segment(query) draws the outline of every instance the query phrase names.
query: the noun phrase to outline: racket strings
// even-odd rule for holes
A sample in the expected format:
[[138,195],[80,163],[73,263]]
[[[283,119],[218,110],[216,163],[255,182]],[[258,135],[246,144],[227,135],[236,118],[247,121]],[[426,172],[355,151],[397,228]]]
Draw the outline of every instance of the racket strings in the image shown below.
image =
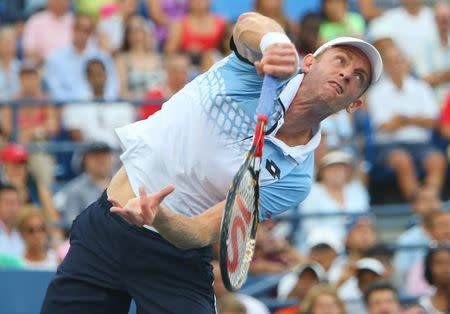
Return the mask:
[[[250,171],[246,171],[237,189],[236,198],[240,198],[240,201],[236,200],[233,205],[233,213],[231,218],[231,222],[235,219],[243,219],[245,228],[243,236],[239,231],[237,238],[238,250],[238,266],[235,272],[230,274],[230,280],[232,284],[238,286],[245,278],[252,259],[255,246],[255,241],[252,237],[253,214],[255,211],[255,182],[252,174]],[[250,222],[242,213],[240,206],[244,205],[250,216]]]

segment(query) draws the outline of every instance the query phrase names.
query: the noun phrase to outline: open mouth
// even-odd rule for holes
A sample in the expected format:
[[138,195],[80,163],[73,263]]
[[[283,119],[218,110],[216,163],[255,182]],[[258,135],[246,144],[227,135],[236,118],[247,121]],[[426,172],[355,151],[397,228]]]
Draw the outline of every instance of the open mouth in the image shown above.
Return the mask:
[[340,95],[343,93],[343,88],[340,84],[335,81],[329,81],[328,83],[335,88],[337,93]]

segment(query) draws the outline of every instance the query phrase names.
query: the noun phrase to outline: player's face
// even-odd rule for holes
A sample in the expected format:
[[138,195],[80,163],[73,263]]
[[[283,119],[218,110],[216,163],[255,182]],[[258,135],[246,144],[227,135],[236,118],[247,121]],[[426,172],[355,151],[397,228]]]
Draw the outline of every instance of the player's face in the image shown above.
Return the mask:
[[343,46],[329,48],[317,57],[310,55],[305,56],[303,67],[306,74],[305,78],[313,89],[312,93],[314,93],[318,103],[321,103],[328,108],[331,113],[339,111],[357,102],[357,108],[362,104],[359,98],[369,85],[371,77],[371,68],[369,60],[363,52],[356,48],[349,46]]

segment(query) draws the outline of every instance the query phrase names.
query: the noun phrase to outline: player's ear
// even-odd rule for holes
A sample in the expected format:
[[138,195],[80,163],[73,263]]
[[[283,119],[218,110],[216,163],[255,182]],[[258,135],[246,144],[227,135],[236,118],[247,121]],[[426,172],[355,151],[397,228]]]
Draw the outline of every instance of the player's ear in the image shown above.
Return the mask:
[[351,114],[360,108],[361,108],[363,104],[363,100],[360,98],[359,98],[353,102],[348,106],[346,107],[346,111]]
[[312,54],[308,54],[303,58],[303,62],[302,67],[303,72],[307,73],[309,72],[311,67],[314,62],[315,58]]

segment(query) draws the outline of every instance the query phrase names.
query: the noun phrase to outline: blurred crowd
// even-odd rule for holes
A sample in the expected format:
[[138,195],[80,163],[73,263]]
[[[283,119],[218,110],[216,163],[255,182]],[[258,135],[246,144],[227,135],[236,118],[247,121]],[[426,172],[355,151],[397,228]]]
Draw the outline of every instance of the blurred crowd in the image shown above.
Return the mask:
[[[278,303],[276,314],[349,314],[450,313],[450,213],[444,205],[450,198],[449,160],[450,156],[450,4],[446,1],[399,0],[395,1],[345,0],[313,0],[319,9],[304,13],[295,20],[287,16],[284,0],[246,0],[253,10],[277,20],[295,44],[301,57],[313,52],[324,42],[340,36],[351,36],[365,39],[377,47],[385,63],[382,79],[368,91],[363,111],[351,115],[343,110],[322,122],[322,141],[316,153],[316,177],[309,196],[291,212],[303,216],[300,220],[269,221],[259,225],[255,256],[250,269],[251,281],[269,275],[285,274],[266,295]],[[5,0],[0,5],[0,267],[54,271],[68,251],[70,227],[77,215],[101,194],[120,165],[120,147],[114,128],[154,115],[164,101],[219,60],[231,53],[229,44],[234,21],[223,12],[212,10],[213,0]],[[228,292],[223,286],[216,256],[213,262],[218,311],[223,314],[271,313],[264,300],[244,294]],[[397,226],[397,237],[387,242],[377,227],[373,204],[407,203],[411,211],[409,227]],[[72,144],[68,150],[61,149],[67,142]]]

